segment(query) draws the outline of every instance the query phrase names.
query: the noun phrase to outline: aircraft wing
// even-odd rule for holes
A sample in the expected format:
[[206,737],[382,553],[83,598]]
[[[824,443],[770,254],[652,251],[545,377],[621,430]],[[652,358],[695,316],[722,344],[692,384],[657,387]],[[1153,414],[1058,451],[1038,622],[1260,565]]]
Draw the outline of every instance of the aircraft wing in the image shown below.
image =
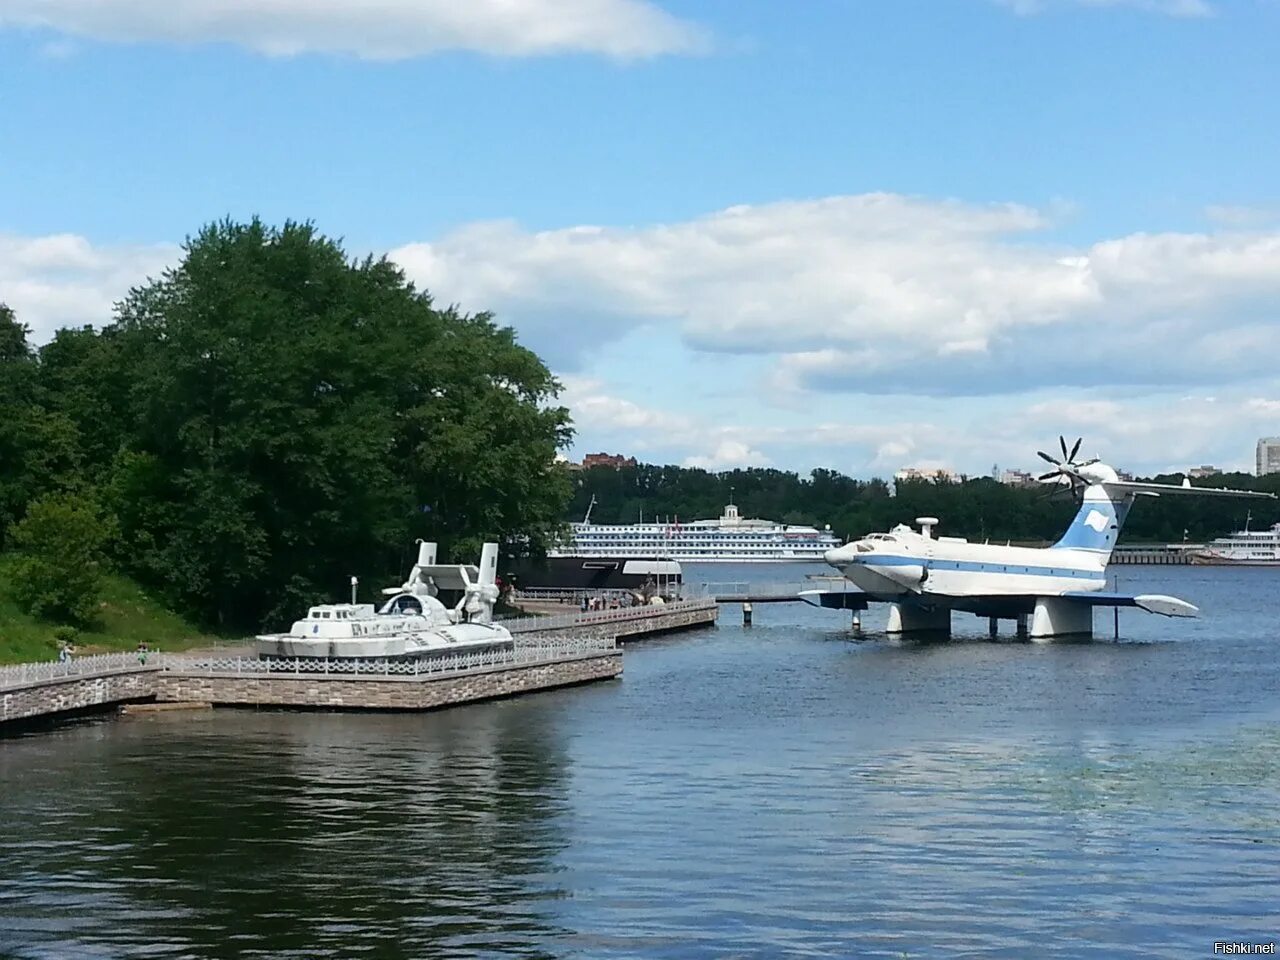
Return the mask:
[[[884,596],[851,590],[806,590],[799,593],[800,599],[812,605],[829,609],[866,610],[871,603],[910,603],[944,607],[981,616],[1010,617],[1032,613],[1039,595],[1027,594],[978,595],[959,597],[931,595],[927,598],[900,595]],[[1135,595],[1096,591],[1073,591],[1048,599],[1064,599],[1087,606],[1120,607],[1134,607],[1148,612],[1171,617],[1197,617],[1200,609],[1187,602],[1167,595]]]
[[1061,594],[1063,598],[1091,606],[1123,606],[1136,607],[1145,611],[1171,617],[1196,617],[1199,613],[1199,609],[1188,602],[1166,595],[1130,595],[1098,591],[1094,592],[1080,591]]
[[801,600],[812,605],[829,609],[866,610],[869,602],[874,602],[877,598],[855,588],[847,590],[832,590],[818,589],[801,591],[798,595]]
[[1191,486],[1188,480],[1181,485],[1127,481],[1112,481],[1101,484],[1110,493],[1129,493],[1143,495],[1183,495],[1216,496],[1258,499],[1276,499],[1275,494],[1226,488]]

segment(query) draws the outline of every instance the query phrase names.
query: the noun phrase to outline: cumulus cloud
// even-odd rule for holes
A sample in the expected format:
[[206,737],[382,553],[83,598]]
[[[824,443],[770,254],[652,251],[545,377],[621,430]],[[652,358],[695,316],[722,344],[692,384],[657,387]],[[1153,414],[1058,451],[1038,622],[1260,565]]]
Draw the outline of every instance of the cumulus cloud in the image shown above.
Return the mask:
[[1021,15],[1031,15],[1041,13],[1054,8],[1075,7],[1109,8],[1130,8],[1174,17],[1193,18],[1212,16],[1215,8],[1206,0],[995,0],[1001,5],[1009,8]]
[[704,351],[777,355],[776,388],[950,394],[988,394],[1054,386],[1204,384],[1272,374],[1270,359],[1280,347],[1280,233],[1242,232],[1135,234],[1070,248],[1043,240],[1050,216],[1017,204],[968,204],[879,193],[729,208],[691,221],[642,227],[579,226],[531,233],[510,222],[471,225],[433,242],[411,244],[391,252],[410,274],[445,301],[495,309],[564,369],[572,369],[586,346],[622,337],[640,325],[676,326],[688,346]]
[[576,425],[581,429],[609,431],[666,430],[677,425],[679,418],[659,411],[643,407],[629,400],[610,395],[603,380],[566,375],[560,378],[563,388],[558,401],[571,410]]
[[43,27],[74,36],[106,41],[219,42],[235,44],[274,57],[309,53],[342,54],[377,60],[396,60],[448,50],[467,50],[505,56],[587,52],[625,59],[700,50],[707,43],[700,28],[675,18],[647,0],[359,0],[186,0],[180,3],[149,0],[0,0],[0,26]]
[[[975,205],[876,195],[735,208],[683,223],[637,228],[576,228],[529,233],[513,225],[481,225],[395,254],[443,302],[457,300],[470,309],[491,308],[545,356],[570,355],[564,344],[597,344],[645,325],[669,327],[654,338],[627,341],[642,363],[661,364],[676,331],[698,350],[760,354],[767,362],[745,361],[741,369],[773,369],[773,390],[744,382],[733,413],[714,417],[698,411],[696,386],[656,367],[642,379],[662,389],[621,389],[572,365],[558,364],[582,443],[669,463],[814,465],[883,475],[908,462],[938,460],[975,474],[995,463],[1026,466],[1061,433],[1084,434],[1088,450],[1132,469],[1151,470],[1206,460],[1247,466],[1255,437],[1280,433],[1280,381],[1273,368],[1280,342],[1280,235],[1257,231],[1130,235],[1069,249],[1042,241],[1047,215],[1016,205]],[[0,294],[44,341],[58,325],[105,321],[126,290],[178,260],[178,246],[95,245],[75,234],[29,237],[0,234]],[[824,400],[822,390],[860,391],[853,402]]]
[[1280,222],[1280,207],[1218,204],[1206,207],[1205,214],[1210,221],[1231,228],[1254,228],[1272,226]]
[[855,475],[888,477],[903,466],[944,466],[972,476],[987,475],[993,463],[1039,471],[1035,450],[1057,450],[1057,435],[1083,436],[1082,455],[1098,456],[1118,467],[1146,475],[1178,471],[1208,461],[1226,469],[1250,470],[1256,436],[1280,434],[1280,401],[1240,396],[1229,399],[1159,395],[1104,399],[1069,392],[1049,394],[1024,405],[974,400],[962,407],[943,399],[934,400],[914,417],[851,409],[846,419],[764,426],[745,423],[712,422],[695,413],[677,418],[651,411],[639,427],[612,428],[608,421],[589,416],[578,421],[585,441],[581,448],[618,450],[651,462],[676,463],[716,470],[738,466],[769,465],[804,471],[816,465],[833,467]]
[[683,465],[687,467],[696,467],[714,471],[718,471],[741,467],[755,467],[766,466],[771,463],[770,459],[758,450],[753,449],[745,442],[733,440],[722,440],[709,455],[698,455],[687,457]]
[[169,244],[147,245],[95,246],[82,236],[65,234],[30,237],[0,234],[0,302],[7,303],[32,330],[35,342],[47,340],[59,326],[101,325],[111,320],[113,304],[149,276],[157,275],[181,256],[178,246]]

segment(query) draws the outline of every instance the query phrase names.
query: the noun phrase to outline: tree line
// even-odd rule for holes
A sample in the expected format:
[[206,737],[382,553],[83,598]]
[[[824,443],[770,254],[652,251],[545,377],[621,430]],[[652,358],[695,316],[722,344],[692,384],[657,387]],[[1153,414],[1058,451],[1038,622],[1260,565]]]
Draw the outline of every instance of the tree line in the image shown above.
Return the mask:
[[[630,524],[642,519],[692,520],[719,517],[731,496],[744,517],[760,517],[790,524],[827,525],[845,541],[926,515],[941,518],[939,533],[992,541],[1051,542],[1059,537],[1078,508],[1068,496],[1048,498],[1046,489],[1005,485],[985,476],[948,484],[916,479],[892,485],[881,479],[857,480],[830,469],[816,469],[806,475],[774,469],[754,468],[715,473],[696,468],[640,464],[634,467],[595,467],[578,472],[567,519],[581,520],[593,496],[592,521]],[[1202,542],[1242,528],[1248,520],[1255,530],[1280,521],[1280,501],[1243,501],[1226,498],[1166,497],[1158,500],[1143,498],[1134,507],[1122,532],[1121,543]],[[1197,481],[1197,485],[1220,486],[1280,493],[1280,475],[1227,474]],[[1159,482],[1182,483],[1181,475],[1148,478]]]
[[90,615],[96,570],[112,564],[207,624],[237,631],[287,623],[312,601],[344,595],[349,574],[361,574],[371,589],[399,581],[412,559],[414,538],[438,540],[443,556],[471,557],[485,539],[511,540],[536,550],[558,530],[571,490],[569,478],[552,460],[572,436],[568,411],[554,402],[559,386],[542,361],[490,315],[439,308],[387,259],[356,259],[305,222],[273,227],[254,221],[210,223],[185,243],[180,264],[129,292],[109,316],[62,329],[37,348],[22,318],[0,305],[0,547],[19,558],[13,573],[33,610],[74,622]]
[[[982,539],[1051,540],[1062,531],[1075,507],[982,478],[955,485],[856,480],[828,468],[800,474],[767,468],[724,472],[651,465],[570,472],[553,459],[573,436],[568,411],[555,402],[560,387],[543,362],[490,315],[439,307],[386,258],[354,258],[307,222],[270,226],[257,220],[212,222],[186,241],[180,263],[129,292],[107,317],[87,317],[37,347],[21,317],[0,303],[0,571],[27,609],[50,620],[84,624],[94,617],[100,572],[112,566],[207,626],[238,632],[285,625],[311,603],[345,594],[349,575],[360,575],[367,591],[398,581],[412,561],[415,538],[438,541],[444,558],[471,558],[484,540],[499,540],[511,553],[539,553],[596,497],[595,520],[621,522],[661,516],[686,520],[718,516],[732,494],[744,515],[830,527],[845,540],[926,514],[942,517],[942,532]],[[1242,526],[1247,505],[1227,500],[1171,499],[1137,507],[1124,533],[1132,541],[1206,540]],[[1212,482],[1280,492],[1280,478],[1231,475]],[[1255,525],[1280,521],[1275,504],[1253,504]]]

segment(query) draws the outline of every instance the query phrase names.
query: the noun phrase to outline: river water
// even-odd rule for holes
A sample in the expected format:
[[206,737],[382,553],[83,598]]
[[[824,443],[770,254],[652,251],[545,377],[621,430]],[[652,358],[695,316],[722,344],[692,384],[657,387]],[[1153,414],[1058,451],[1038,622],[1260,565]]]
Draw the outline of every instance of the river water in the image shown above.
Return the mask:
[[[1125,611],[1119,643],[1110,639],[1110,613],[1097,618],[1106,641],[1038,644],[986,640],[984,621],[958,615],[952,642],[850,641],[846,614],[788,605],[758,606],[750,629],[726,606],[720,628],[629,645],[622,680],[424,715],[230,711],[81,721],[0,741],[0,957],[660,957],[1210,957],[1214,940],[1275,940],[1280,921],[1280,571],[1209,568],[1121,568],[1121,588],[1174,593],[1203,606],[1203,620],[1177,622]],[[779,568],[694,571],[714,580],[778,578]]]

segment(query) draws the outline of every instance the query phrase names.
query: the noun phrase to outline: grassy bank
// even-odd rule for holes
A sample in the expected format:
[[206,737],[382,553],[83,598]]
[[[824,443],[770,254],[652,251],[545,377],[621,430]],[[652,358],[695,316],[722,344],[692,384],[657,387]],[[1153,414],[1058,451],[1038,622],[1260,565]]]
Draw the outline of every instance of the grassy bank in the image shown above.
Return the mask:
[[[201,631],[151,597],[133,581],[116,575],[107,575],[104,579],[102,597],[97,622],[90,628],[82,629],[76,642],[76,653],[81,654],[134,650],[139,642],[146,642],[152,650],[179,650],[216,643],[219,639]],[[0,556],[0,663],[28,662],[55,659],[58,647],[54,634],[56,625],[38,620],[23,612],[13,598],[9,576],[10,558]]]

